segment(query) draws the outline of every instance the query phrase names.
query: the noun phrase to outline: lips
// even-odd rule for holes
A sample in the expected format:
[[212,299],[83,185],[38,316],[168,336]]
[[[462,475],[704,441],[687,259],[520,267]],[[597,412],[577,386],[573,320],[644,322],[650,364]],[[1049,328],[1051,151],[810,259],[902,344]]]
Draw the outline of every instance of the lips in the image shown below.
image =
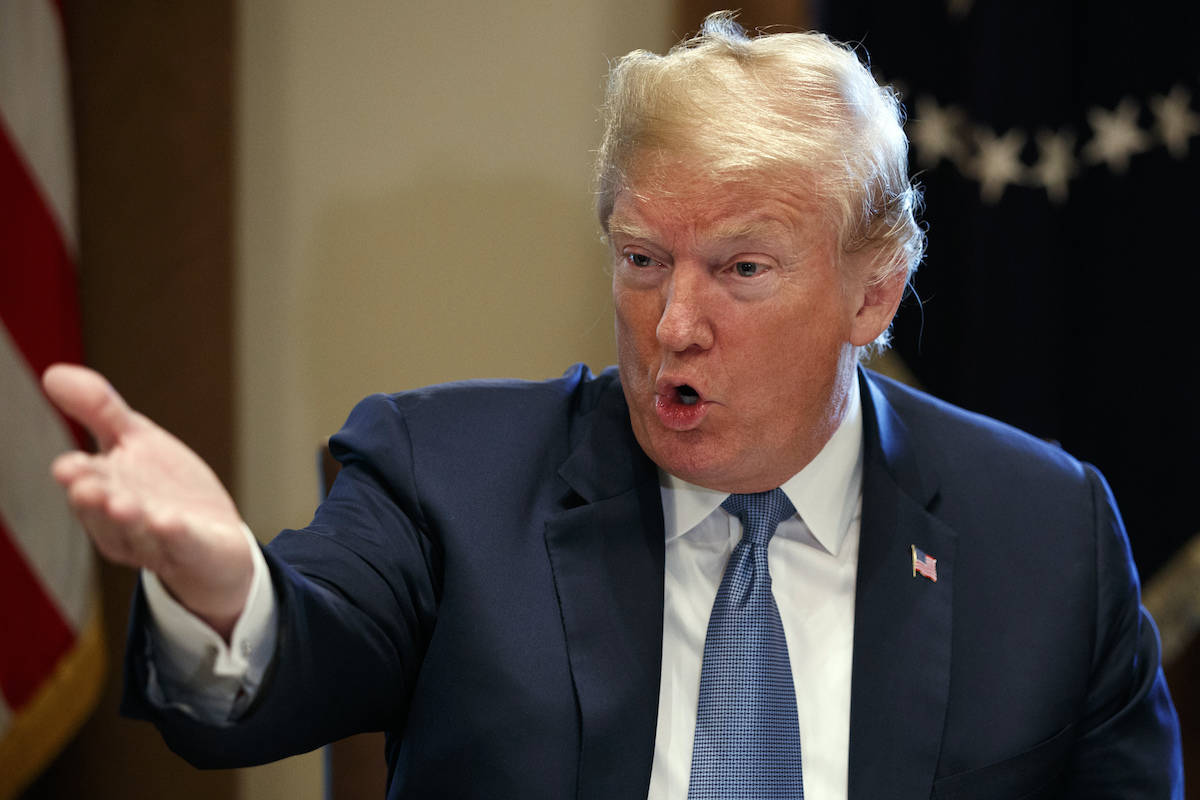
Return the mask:
[[699,426],[708,413],[711,402],[705,399],[701,391],[691,384],[664,377],[657,381],[655,389],[655,411],[661,423],[670,430],[681,431],[692,430]]

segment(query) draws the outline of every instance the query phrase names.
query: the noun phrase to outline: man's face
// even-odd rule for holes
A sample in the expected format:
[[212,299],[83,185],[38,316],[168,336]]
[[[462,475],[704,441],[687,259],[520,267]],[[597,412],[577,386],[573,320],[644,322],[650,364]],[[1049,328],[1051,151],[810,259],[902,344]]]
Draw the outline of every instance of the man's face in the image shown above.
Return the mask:
[[868,343],[888,325],[865,324],[863,281],[845,280],[835,261],[836,234],[818,208],[799,191],[741,183],[704,184],[681,172],[647,192],[625,189],[616,198],[608,229],[614,262],[613,288],[620,373],[637,441],[659,467],[689,482],[724,491],[752,492],[774,488],[803,468],[821,449],[842,419],[855,364],[855,346]]

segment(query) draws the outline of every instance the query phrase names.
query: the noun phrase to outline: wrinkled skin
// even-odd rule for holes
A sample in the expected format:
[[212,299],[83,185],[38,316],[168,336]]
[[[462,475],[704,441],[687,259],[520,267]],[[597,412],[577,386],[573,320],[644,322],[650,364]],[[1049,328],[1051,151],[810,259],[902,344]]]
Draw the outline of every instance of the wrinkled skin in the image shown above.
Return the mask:
[[773,489],[801,470],[822,448],[844,417],[859,347],[869,344],[890,324],[903,290],[903,276],[871,288],[855,259],[836,259],[836,234],[818,207],[797,189],[746,182],[710,184],[683,171],[654,182],[651,190],[624,189],[617,195],[607,228],[613,256],[613,287],[619,367],[637,441],[659,467],[689,482],[721,491],[751,492]]

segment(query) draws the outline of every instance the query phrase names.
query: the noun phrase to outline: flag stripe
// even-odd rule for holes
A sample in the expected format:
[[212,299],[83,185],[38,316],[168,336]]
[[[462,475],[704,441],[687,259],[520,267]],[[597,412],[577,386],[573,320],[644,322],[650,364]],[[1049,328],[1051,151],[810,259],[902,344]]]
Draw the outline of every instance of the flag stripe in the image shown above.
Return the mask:
[[5,126],[0,121],[0,242],[4,242],[3,258],[8,264],[3,273],[3,289],[0,293],[0,316],[33,372],[38,375],[55,360],[82,361],[81,336],[75,271],[55,220],[20,156],[14,148]]
[[92,557],[88,541],[71,514],[60,489],[49,476],[49,465],[56,455],[71,448],[72,444],[63,421],[42,393],[35,374],[26,366],[4,327],[0,325],[0,404],[6,418],[0,428],[0,515],[7,521],[10,538],[47,587],[51,588],[55,601],[73,628],[78,628],[86,614],[92,570]]
[[54,0],[0,1],[0,406],[6,418],[0,426],[0,797],[14,797],[64,745],[96,702],[103,677],[102,642],[91,547],[47,470],[54,455],[86,440],[59,415],[42,392],[38,376],[52,361],[82,361],[81,328],[77,296],[74,173],[62,7]]
[[70,149],[71,135],[69,117],[67,64],[60,10],[49,0],[0,3],[0,112],[8,126],[14,148],[29,166],[54,220],[70,251],[74,252],[77,241],[74,218],[74,164]]
[[9,707],[19,712],[30,700],[60,658],[69,651],[74,641],[74,634],[16,546],[4,519],[0,516],[0,627],[8,644],[0,651],[0,689]]
[[6,733],[0,740],[0,798],[17,797],[21,790],[62,747],[95,705],[103,687],[105,657],[103,627],[98,608],[98,598],[93,598],[90,606],[92,611],[80,632],[75,645],[59,662],[35,695],[19,713],[13,713],[0,701],[0,729]]

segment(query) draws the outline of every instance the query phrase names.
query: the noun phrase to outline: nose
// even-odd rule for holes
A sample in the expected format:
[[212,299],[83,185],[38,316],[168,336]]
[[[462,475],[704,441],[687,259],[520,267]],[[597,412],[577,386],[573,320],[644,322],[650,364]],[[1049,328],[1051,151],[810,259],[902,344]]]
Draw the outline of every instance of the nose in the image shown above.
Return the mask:
[[668,350],[674,352],[684,352],[691,348],[706,350],[713,346],[714,332],[709,310],[710,300],[706,284],[708,276],[706,270],[677,263],[665,285],[665,303],[656,331],[657,340]]

